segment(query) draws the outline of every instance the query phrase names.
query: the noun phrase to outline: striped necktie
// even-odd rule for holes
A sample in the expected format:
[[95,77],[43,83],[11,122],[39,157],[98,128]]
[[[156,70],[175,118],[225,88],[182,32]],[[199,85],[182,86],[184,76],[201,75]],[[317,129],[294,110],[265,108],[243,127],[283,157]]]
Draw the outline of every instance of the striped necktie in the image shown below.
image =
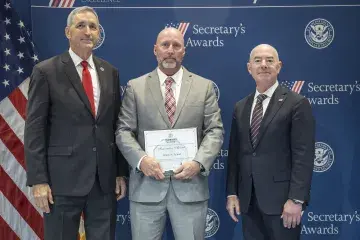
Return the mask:
[[166,112],[168,116],[169,120],[172,126],[174,120],[174,116],[176,109],[176,103],[173,91],[171,87],[174,81],[171,77],[168,77],[165,81],[166,86],[165,87],[165,106]]
[[251,132],[250,130],[251,136],[251,142],[253,147],[255,147],[257,143],[257,139],[263,116],[263,107],[262,103],[267,97],[267,95],[263,94],[259,94],[257,97],[257,101],[254,109],[253,112],[251,124]]

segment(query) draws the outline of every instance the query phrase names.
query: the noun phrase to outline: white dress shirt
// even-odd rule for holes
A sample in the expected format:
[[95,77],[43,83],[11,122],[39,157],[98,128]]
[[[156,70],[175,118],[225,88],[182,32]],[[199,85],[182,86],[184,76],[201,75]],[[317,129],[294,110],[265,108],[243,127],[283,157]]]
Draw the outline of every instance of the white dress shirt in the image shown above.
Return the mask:
[[[165,90],[166,86],[165,81],[168,77],[172,77],[174,81],[171,87],[173,91],[176,103],[176,105],[177,105],[180,93],[181,86],[183,74],[183,69],[182,67],[172,76],[168,76],[162,72],[159,68],[156,69],[158,74],[160,87],[163,99],[164,99],[164,107],[165,105]],[[140,171],[140,167],[141,161],[148,155],[144,155],[139,161],[137,167]]]
[[[100,92],[99,81],[92,55],[90,55],[90,57],[86,60],[88,63],[88,68],[91,76],[93,89],[94,96],[95,110],[95,114],[97,114],[99,104],[100,96]],[[82,82],[82,76],[83,66],[82,68],[81,62],[84,60],[78,56],[75,52],[74,53],[70,47],[69,49],[69,53],[72,60],[75,66],[81,80]]]

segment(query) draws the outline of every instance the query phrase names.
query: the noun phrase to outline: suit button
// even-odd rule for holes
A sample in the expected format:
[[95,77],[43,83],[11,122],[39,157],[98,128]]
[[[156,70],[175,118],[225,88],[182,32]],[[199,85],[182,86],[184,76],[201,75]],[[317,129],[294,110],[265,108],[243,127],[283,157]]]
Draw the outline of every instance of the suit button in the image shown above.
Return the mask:
[[92,151],[93,150],[95,153],[96,151],[96,147],[93,147]]
[[254,151],[253,156],[256,156],[256,153]]

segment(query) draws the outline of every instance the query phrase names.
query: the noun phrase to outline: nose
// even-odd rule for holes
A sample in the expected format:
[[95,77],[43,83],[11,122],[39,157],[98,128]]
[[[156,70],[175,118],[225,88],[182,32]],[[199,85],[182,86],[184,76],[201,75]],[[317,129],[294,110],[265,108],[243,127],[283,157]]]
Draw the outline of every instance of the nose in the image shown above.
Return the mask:
[[170,45],[168,49],[169,54],[170,53],[174,53],[174,49],[172,45]]
[[263,68],[267,68],[267,64],[265,59],[264,58],[261,62],[261,67]]
[[84,30],[85,30],[85,34],[90,34],[91,30],[90,32],[90,27],[87,25]]

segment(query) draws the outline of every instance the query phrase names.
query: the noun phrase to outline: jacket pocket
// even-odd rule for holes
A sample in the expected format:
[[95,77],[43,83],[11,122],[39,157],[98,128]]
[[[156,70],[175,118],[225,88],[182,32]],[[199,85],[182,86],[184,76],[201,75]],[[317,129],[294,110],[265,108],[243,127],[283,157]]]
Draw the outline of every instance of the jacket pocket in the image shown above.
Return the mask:
[[49,146],[48,149],[48,156],[70,156],[72,153],[72,147],[60,146]]

